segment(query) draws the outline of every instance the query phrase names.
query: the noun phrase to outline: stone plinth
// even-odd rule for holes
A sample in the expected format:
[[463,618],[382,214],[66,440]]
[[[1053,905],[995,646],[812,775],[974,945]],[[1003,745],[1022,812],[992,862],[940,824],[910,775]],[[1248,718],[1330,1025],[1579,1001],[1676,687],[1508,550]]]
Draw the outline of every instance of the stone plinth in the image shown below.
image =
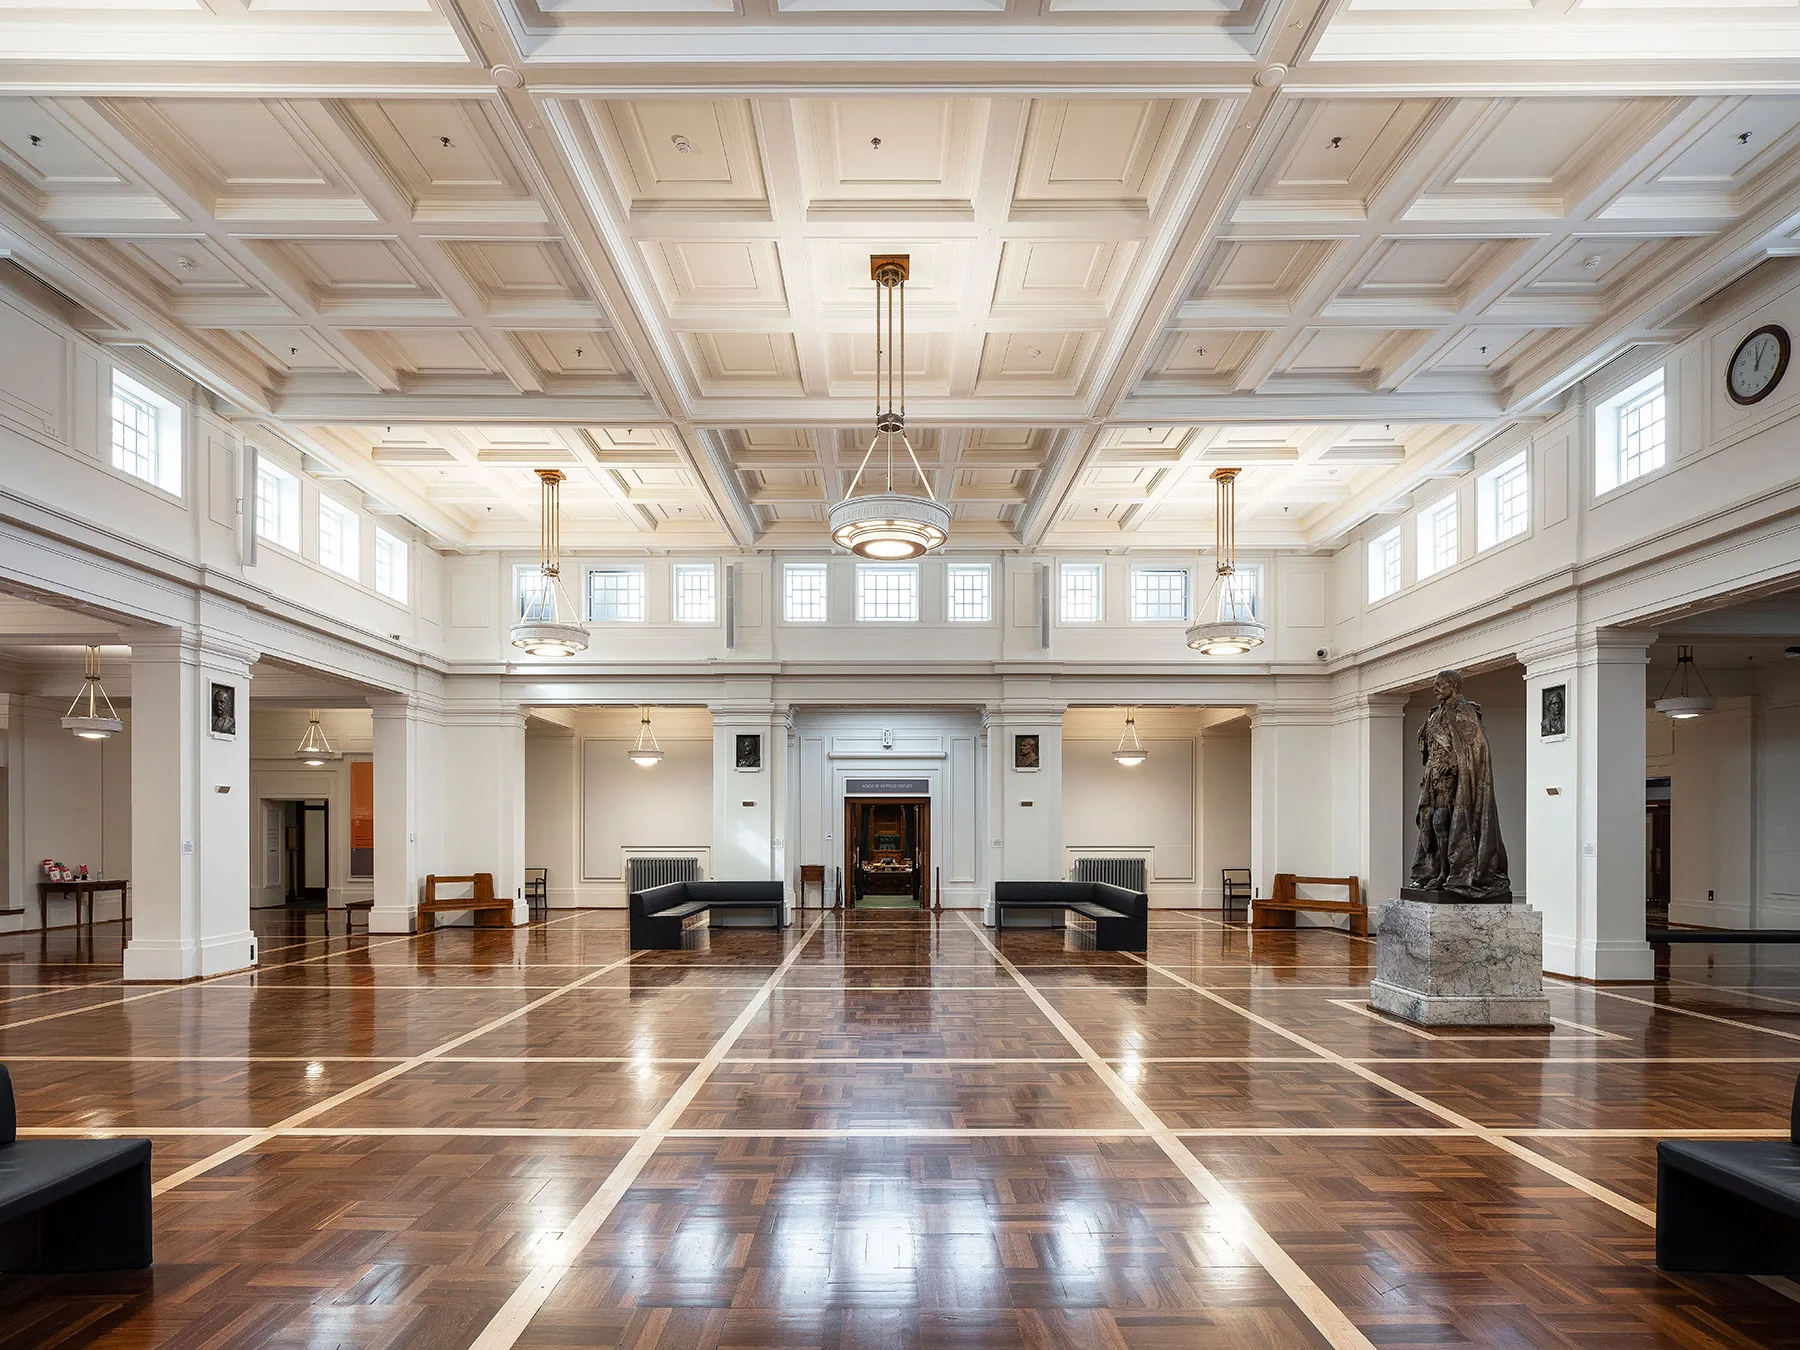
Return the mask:
[[1543,990],[1542,914],[1522,905],[1426,903],[1400,897],[1383,908],[1378,938],[1376,972],[1369,999],[1373,1008],[1425,1026],[1550,1026],[1548,1003]]

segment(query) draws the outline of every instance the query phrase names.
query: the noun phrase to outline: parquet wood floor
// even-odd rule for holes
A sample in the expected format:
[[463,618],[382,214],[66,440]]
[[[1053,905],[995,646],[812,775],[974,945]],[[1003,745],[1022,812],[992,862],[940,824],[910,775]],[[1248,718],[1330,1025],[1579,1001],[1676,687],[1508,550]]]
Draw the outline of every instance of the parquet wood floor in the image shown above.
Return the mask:
[[258,915],[262,968],[181,988],[122,985],[118,924],[77,948],[72,934],[0,939],[0,1042],[28,1135],[148,1133],[155,1141],[157,1268],[145,1274],[15,1278],[0,1283],[0,1347],[384,1348],[797,1347],[1800,1347],[1800,1284],[1660,1275],[1653,1265],[1654,1141],[1682,1132],[1767,1137],[1781,1131],[1800,1058],[1800,953],[1680,950],[1667,984],[1609,989],[1553,981],[1551,1033],[1426,1033],[1366,1009],[1373,947],[1324,930],[1253,934],[1214,915],[1157,911],[1146,956],[1069,952],[1055,930],[986,931],[964,913],[807,914],[792,930],[716,933],[708,953],[629,953],[618,912],[567,913],[518,931],[451,928],[426,937],[326,935],[317,916]]

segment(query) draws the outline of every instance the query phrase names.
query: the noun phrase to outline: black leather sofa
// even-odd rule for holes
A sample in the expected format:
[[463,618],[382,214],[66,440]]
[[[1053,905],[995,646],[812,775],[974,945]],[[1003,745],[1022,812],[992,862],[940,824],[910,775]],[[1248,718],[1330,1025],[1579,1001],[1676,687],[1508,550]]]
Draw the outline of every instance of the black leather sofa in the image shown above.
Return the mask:
[[1145,951],[1147,944],[1147,894],[1107,883],[1079,881],[1000,881],[993,884],[994,925],[997,931],[1004,928],[1007,909],[1068,909],[1095,921],[1097,950]]
[[768,910],[773,912],[773,927],[788,926],[784,882],[773,881],[691,881],[671,883],[629,893],[629,945],[632,950],[680,949],[683,919],[708,910]]
[[1665,1140],[1658,1143],[1656,1250],[1658,1267],[1671,1271],[1800,1276],[1800,1085],[1797,1081],[1788,1141]]
[[60,1273],[148,1268],[152,1263],[151,1146],[150,1139],[17,1139],[15,1102],[9,1073],[0,1066],[0,1270],[18,1273]]

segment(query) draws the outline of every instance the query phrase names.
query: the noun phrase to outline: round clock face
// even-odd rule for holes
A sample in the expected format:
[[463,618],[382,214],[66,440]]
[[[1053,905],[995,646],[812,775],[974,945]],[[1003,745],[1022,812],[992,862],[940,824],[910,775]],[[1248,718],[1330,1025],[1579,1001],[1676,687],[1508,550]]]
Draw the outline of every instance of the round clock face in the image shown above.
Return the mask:
[[1778,325],[1769,325],[1751,334],[1740,343],[1731,360],[1728,372],[1728,394],[1739,404],[1753,404],[1768,396],[1783,377],[1789,361],[1791,348],[1788,332]]

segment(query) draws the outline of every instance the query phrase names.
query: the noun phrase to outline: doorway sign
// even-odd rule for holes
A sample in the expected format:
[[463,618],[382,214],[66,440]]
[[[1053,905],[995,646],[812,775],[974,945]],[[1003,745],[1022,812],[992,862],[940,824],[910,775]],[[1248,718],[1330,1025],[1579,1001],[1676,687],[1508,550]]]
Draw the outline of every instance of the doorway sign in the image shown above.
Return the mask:
[[926,778],[847,778],[845,784],[846,795],[865,795],[876,794],[899,795],[930,795],[930,780]]

